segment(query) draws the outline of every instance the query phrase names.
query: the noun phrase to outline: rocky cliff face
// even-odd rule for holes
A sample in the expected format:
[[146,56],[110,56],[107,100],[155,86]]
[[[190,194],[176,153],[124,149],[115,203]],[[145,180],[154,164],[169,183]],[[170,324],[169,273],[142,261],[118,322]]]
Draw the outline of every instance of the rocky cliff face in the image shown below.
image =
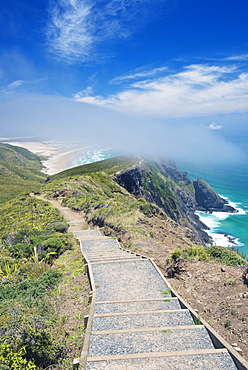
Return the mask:
[[147,160],[143,159],[137,164],[126,170],[116,174],[116,181],[129,192],[139,198],[144,198],[149,202],[157,204],[171,218],[180,224],[189,228],[194,235],[196,242],[207,244],[212,242],[205,231],[207,228],[200,220],[195,211],[200,210],[206,212],[220,211],[229,212],[235,212],[235,210],[227,204],[227,201],[222,198],[202,179],[198,179],[192,182],[189,179],[187,173],[183,173],[178,170],[173,160]]
[[198,179],[193,181],[193,185],[195,190],[195,196],[197,204],[197,209],[205,212],[209,212],[211,213],[216,211],[223,212],[235,213],[238,211],[234,209],[234,208],[230,206],[226,200],[222,198],[203,180],[199,178]]

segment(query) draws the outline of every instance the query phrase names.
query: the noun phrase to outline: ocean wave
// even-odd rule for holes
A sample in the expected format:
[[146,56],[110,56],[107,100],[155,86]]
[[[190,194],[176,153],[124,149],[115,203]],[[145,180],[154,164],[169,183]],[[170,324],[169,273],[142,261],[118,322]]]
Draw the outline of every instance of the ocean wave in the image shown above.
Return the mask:
[[213,245],[218,246],[222,246],[228,248],[243,246],[243,244],[239,242],[239,239],[227,234],[217,233],[208,232],[209,236],[213,239]]
[[93,150],[89,150],[83,153],[80,157],[73,161],[73,166],[78,166],[87,164],[103,160],[115,156],[113,152],[112,154],[111,148],[106,148],[108,149]]
[[239,239],[227,233],[218,232],[221,227],[221,222],[227,218],[238,215],[243,215],[247,213],[244,209],[240,207],[240,203],[236,203],[229,200],[227,197],[221,196],[223,198],[227,201],[229,205],[237,210],[237,213],[219,212],[206,213],[201,211],[195,212],[198,216],[203,224],[204,224],[208,227],[205,230],[212,239],[213,241],[213,245],[226,247],[228,248],[232,247],[243,246]]
[[[220,196],[228,202],[228,206],[229,205],[235,209],[236,209],[237,213],[235,214],[245,214],[247,213],[244,209],[240,207],[241,203],[240,202],[236,202],[230,201],[231,200],[227,197],[220,195]],[[229,216],[232,213],[228,213]]]

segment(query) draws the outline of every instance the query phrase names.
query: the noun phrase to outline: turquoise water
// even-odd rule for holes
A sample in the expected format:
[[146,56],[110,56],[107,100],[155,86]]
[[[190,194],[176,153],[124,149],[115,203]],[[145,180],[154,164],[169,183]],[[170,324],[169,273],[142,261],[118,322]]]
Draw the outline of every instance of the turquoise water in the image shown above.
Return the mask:
[[[227,247],[235,247],[248,258],[248,165],[247,158],[238,163],[221,165],[217,164],[206,165],[199,168],[199,165],[195,165],[183,163],[178,164],[179,169],[183,171],[187,171],[191,180],[201,177],[211,185],[215,191],[225,198],[234,206],[239,210],[239,214],[216,213],[210,214],[198,213],[204,223],[210,227],[210,234],[213,238],[216,245],[221,245]],[[235,142],[242,148],[247,155],[248,159],[248,139],[243,137],[241,138],[235,138]]]
[[[199,213],[200,218],[210,229],[209,233],[212,237],[215,245],[221,245],[227,247],[235,247],[242,253],[248,257],[248,168],[246,159],[238,163],[221,165],[220,164],[196,165],[181,162],[176,164],[181,171],[187,171],[191,180],[201,177],[211,185],[217,193],[226,198],[233,206],[239,210],[238,214],[217,213],[209,214]],[[120,155],[122,154],[112,149],[101,149],[86,152],[72,164],[75,165],[85,164],[101,160]],[[248,159],[248,139],[244,137],[240,138],[232,138],[247,154]]]

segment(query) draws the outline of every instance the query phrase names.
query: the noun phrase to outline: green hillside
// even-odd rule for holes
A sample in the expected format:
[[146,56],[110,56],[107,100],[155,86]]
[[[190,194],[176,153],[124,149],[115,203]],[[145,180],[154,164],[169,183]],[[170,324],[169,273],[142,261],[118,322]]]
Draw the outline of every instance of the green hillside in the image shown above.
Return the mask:
[[[27,151],[21,151],[10,146],[1,146],[1,163],[5,163],[2,177],[6,181],[16,181],[17,191],[14,198],[1,205],[0,212],[0,369],[19,370],[44,370],[50,368],[65,370],[71,369],[73,358],[79,357],[82,348],[84,327],[83,317],[87,312],[88,298],[90,290],[80,250],[72,234],[68,233],[69,224],[64,221],[57,209],[67,207],[77,211],[72,215],[84,220],[83,229],[98,227],[102,234],[116,238],[125,248],[157,259],[161,267],[172,275],[180,274],[180,259],[189,264],[200,260],[211,264],[210,269],[214,270],[216,261],[229,265],[247,265],[246,261],[232,251],[223,247],[207,247],[197,244],[200,236],[199,230],[192,225],[197,221],[191,218],[195,208],[195,196],[194,189],[186,174],[182,174],[175,166],[173,161],[150,161],[136,157],[119,157],[67,170],[53,176],[43,184],[44,176],[39,171],[41,165],[38,157]],[[35,196],[27,194],[20,196],[20,182],[27,183],[24,187],[26,194],[31,183],[25,176],[37,173],[33,183],[40,187],[40,194]],[[224,265],[223,272],[227,271]]]
[[89,173],[103,171],[110,175],[123,170],[130,167],[139,161],[139,158],[136,156],[121,156],[117,157],[111,158],[105,160],[75,167],[61,172],[52,176],[51,176],[50,180],[56,180],[65,178],[73,176],[86,174]]
[[47,176],[41,172],[42,168],[42,164],[39,157],[28,150],[27,149],[7,144],[0,143],[0,203],[7,201],[19,194],[24,192],[25,193],[38,190]]

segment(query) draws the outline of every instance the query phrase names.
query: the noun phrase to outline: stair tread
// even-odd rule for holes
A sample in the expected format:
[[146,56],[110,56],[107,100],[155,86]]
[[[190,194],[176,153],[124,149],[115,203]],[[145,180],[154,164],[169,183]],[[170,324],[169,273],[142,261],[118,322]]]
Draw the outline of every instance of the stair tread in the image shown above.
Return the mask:
[[144,370],[142,369],[150,370],[198,370],[237,370],[236,366],[226,350],[222,351],[218,350],[212,350],[210,351],[200,351],[193,353],[183,354],[183,351],[178,351],[177,354],[171,352],[167,352],[164,357],[156,357],[157,353],[147,354],[151,357],[137,358],[139,357],[133,358],[119,359],[112,358],[107,361],[96,361],[94,357],[88,359],[86,370],[104,370],[102,369],[110,370]]

